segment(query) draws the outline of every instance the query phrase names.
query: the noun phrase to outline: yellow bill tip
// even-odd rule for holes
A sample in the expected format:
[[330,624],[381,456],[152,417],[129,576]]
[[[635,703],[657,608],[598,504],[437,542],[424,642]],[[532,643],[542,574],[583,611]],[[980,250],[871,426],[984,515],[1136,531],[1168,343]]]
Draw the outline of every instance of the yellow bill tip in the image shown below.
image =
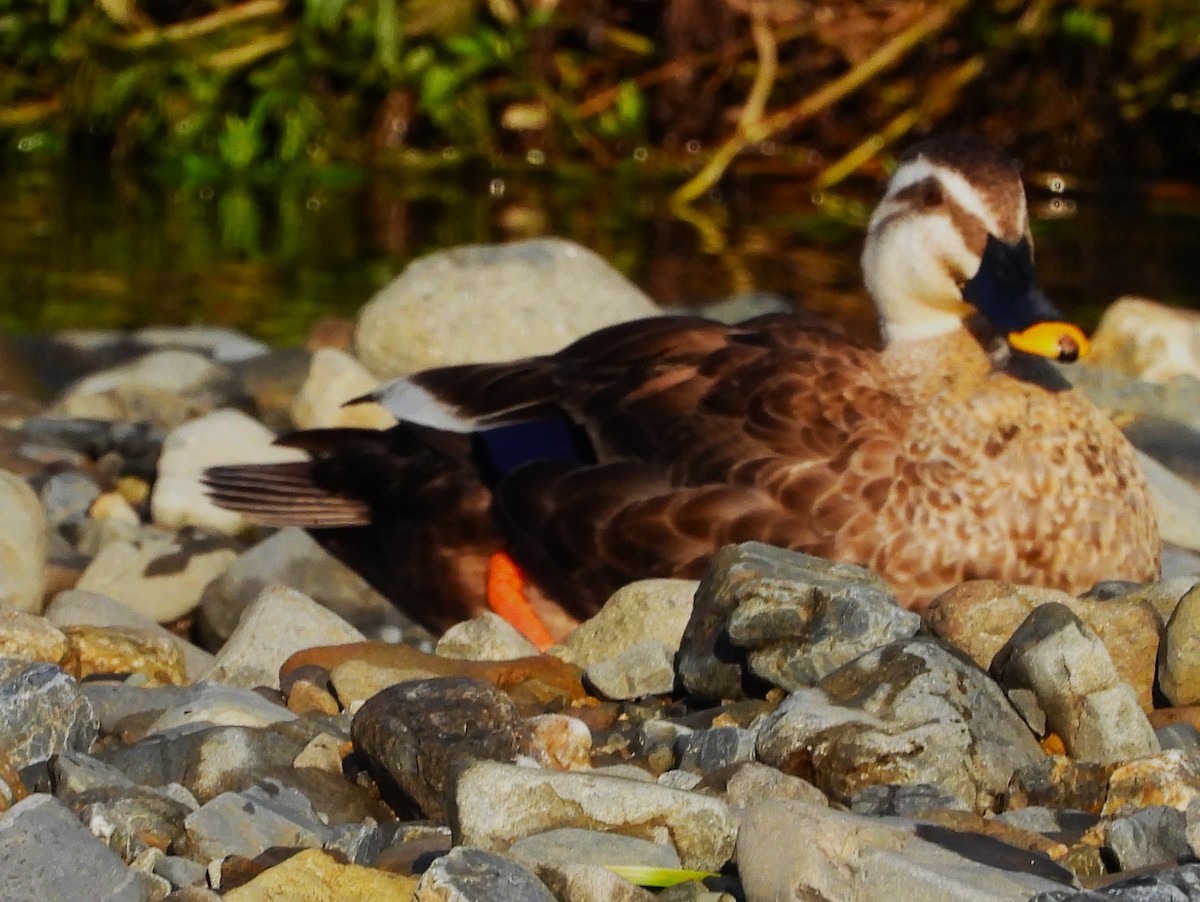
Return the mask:
[[1065,362],[1073,362],[1087,355],[1090,349],[1089,341],[1080,328],[1068,322],[1041,322],[1022,331],[1009,333],[1007,339],[1010,345],[1017,350]]

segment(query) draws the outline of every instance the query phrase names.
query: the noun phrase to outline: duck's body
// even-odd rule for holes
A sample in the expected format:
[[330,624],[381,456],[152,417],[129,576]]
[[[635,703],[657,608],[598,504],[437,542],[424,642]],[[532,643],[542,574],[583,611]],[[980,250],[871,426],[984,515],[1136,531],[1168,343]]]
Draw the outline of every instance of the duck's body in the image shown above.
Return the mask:
[[[556,637],[593,613],[616,587],[643,576],[700,576],[709,556],[725,543],[756,540],[871,567],[891,584],[904,602],[915,606],[964,579],[987,577],[1080,591],[1105,578],[1150,580],[1158,571],[1158,537],[1148,494],[1131,446],[1101,412],[1068,388],[1045,362],[1022,354],[995,354],[962,323],[965,316],[1018,295],[1011,265],[993,279],[988,255],[1026,250],[1024,198],[1010,163],[977,141],[930,144],[901,167],[875,217],[864,258],[870,287],[883,316],[885,348],[872,351],[829,327],[797,316],[772,315],[734,326],[671,316],[597,331],[552,357],[427,371],[385,387],[373,396],[402,420],[386,433],[340,430],[296,434],[285,441],[313,452],[311,463],[216,469],[209,476],[216,500],[266,523],[308,525],[325,545],[422,622],[439,629],[486,608],[487,561],[496,550],[512,555],[528,576],[530,602]],[[1001,311],[1002,329],[1018,342],[1046,317],[1040,300],[1032,313]],[[1058,330],[1052,338],[1068,357],[1077,333]],[[990,189],[964,193],[974,179]]]

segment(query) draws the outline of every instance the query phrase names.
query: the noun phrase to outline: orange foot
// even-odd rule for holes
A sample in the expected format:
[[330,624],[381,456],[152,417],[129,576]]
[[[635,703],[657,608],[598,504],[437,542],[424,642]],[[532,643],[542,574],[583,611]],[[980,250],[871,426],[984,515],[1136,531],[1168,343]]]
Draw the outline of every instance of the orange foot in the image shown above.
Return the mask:
[[492,610],[505,619],[542,651],[554,644],[552,636],[533,609],[524,592],[526,581],[519,567],[506,552],[500,551],[492,554],[489,560],[487,579],[487,601]]

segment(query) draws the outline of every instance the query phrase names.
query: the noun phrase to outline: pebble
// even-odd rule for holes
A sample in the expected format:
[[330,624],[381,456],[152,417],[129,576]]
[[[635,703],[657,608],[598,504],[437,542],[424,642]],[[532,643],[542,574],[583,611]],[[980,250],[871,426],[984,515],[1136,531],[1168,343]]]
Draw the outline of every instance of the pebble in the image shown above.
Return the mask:
[[461,771],[454,785],[451,821],[455,829],[455,842],[503,852],[521,838],[553,829],[570,827],[615,832],[673,846],[684,868],[719,870],[732,858],[738,823],[729,809],[722,801],[696,793],[666,788],[651,783],[600,774],[540,770],[492,761],[480,761]]
[[320,348],[313,353],[307,377],[295,397],[289,411],[292,424],[298,429],[331,428],[355,428],[384,429],[396,424],[396,418],[377,403],[346,404],[351,400],[364,396],[379,386],[379,380],[353,356],[341,350],[333,348]]
[[350,624],[364,635],[398,637],[412,632],[411,622],[359,576],[320,547],[314,539],[301,529],[287,528],[278,531],[240,553],[234,561],[205,587],[198,611],[200,634],[209,645],[217,646],[228,640],[248,606],[270,586],[284,586],[302,593]]
[[1200,704],[1200,584],[1190,589],[1179,601],[1166,627],[1166,634],[1158,666],[1159,687],[1173,706],[1187,706]]
[[328,837],[328,828],[321,822],[308,799],[296,790],[274,784],[270,788],[255,786],[245,791],[221,793],[187,816],[184,822],[185,837],[178,847],[179,852],[203,864],[223,859],[231,854],[253,857],[273,847],[320,848]]
[[69,648],[67,637],[46,618],[14,608],[0,608],[0,658],[8,658],[26,661],[39,661],[61,665],[68,656]]
[[208,676],[226,684],[248,688],[259,686],[279,688],[279,670],[286,660],[296,652],[319,645],[333,645],[363,641],[363,635],[337,615],[296,590],[280,586],[270,586],[243,612],[236,628],[216,655],[214,665]]
[[267,900],[337,900],[341,902],[370,902],[387,899],[404,900],[412,898],[418,880],[407,876],[391,874],[376,869],[338,862],[331,854],[316,850],[306,850],[292,856],[242,885],[224,892],[220,897],[227,902],[263,902]]
[[1117,863],[1120,870],[1137,870],[1167,863],[1174,864],[1191,853],[1186,830],[1186,816],[1184,812],[1165,806],[1152,806],[1114,820],[1106,828],[1104,849]]
[[1134,376],[1149,383],[1163,383],[1182,375],[1200,380],[1200,312],[1169,306],[1143,297],[1123,296],[1107,307],[1091,339],[1091,352],[1088,357],[1089,367],[1100,367]]
[[0,758],[5,766],[14,770],[43,761],[64,750],[88,752],[98,733],[98,720],[92,707],[75,679],[53,664],[0,658]]
[[532,872],[511,859],[483,849],[458,846],[446,854],[436,859],[421,877],[417,885],[414,897],[422,902],[556,902],[547,887]]
[[549,651],[555,656],[584,668],[616,658],[632,646],[647,640],[656,640],[673,655],[679,650],[684,631],[691,616],[698,582],[693,580],[663,579],[633,581],[613,594],[596,616],[583,623],[558,646]]
[[[369,370],[384,378],[440,365],[512,359],[554,351],[603,326],[657,314],[660,309],[613,267],[589,249],[559,238],[541,238],[507,244],[466,246],[439,251],[414,261],[359,311],[354,338],[356,353]],[[482,317],[487,328],[478,328]]]
[[145,902],[153,897],[141,876],[128,868],[118,855],[94,837],[74,813],[55,797],[39,793],[22,800],[0,816],[0,881],[7,902],[42,902],[49,899],[104,899],[113,902]]
[[613,700],[632,699],[650,695],[659,695],[671,692],[675,685],[674,655],[671,649],[656,639],[647,639],[629,646],[613,658],[594,663],[585,669],[585,677],[589,686],[599,697]]
[[107,596],[160,623],[171,621],[190,613],[198,604],[205,586],[228,567],[238,553],[225,537],[190,531],[171,532],[146,526],[133,541],[113,542],[100,550],[83,572],[76,585],[77,589]]
[[538,648],[506,620],[493,612],[488,611],[476,617],[452,626],[438,639],[435,650],[439,656],[461,660],[486,661],[500,661],[518,659],[538,654]]
[[992,672],[1007,691],[1028,690],[1034,695],[1043,727],[1060,736],[1068,754],[1081,760],[1113,763],[1159,752],[1159,743],[1132,687],[1121,680],[1103,642],[1064,605],[1052,602],[1035,607],[992,660]]
[[23,478],[0,468],[0,604],[37,614],[41,611],[46,583],[47,521],[41,503],[37,495]]

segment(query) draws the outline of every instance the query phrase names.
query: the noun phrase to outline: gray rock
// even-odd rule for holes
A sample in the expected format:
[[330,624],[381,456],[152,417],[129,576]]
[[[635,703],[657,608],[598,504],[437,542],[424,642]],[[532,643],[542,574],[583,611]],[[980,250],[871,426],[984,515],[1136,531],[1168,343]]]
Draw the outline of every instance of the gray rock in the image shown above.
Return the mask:
[[1159,416],[1200,430],[1200,380],[1189,376],[1177,376],[1161,383],[1148,382],[1108,367],[1092,366],[1060,366],[1059,369],[1074,386],[1078,390],[1099,407],[1115,414],[1135,414]]
[[416,890],[416,898],[433,902],[555,902],[554,897],[547,888],[533,873],[509,858],[482,849],[459,846],[434,861],[421,877]]
[[701,774],[675,769],[661,773],[655,782],[660,786],[676,790],[689,791],[696,789],[702,780]]
[[680,737],[676,742],[676,752],[680,769],[701,774],[707,774],[739,763],[752,762],[755,758],[756,732],[742,728],[729,726],[698,730]]
[[1175,749],[1190,752],[1200,748],[1200,731],[1191,722],[1180,721],[1155,729],[1155,734],[1162,750]]
[[45,515],[38,497],[25,480],[10,472],[0,469],[0,603],[28,612],[40,613],[46,582],[47,530]]
[[1183,577],[1195,578],[1200,572],[1200,552],[1193,551],[1176,547],[1168,543],[1163,543],[1161,559],[1161,574],[1164,580]]
[[1185,706],[1200,703],[1200,584],[1189,590],[1179,601],[1168,623],[1158,666],[1159,687],[1173,706]]
[[1130,684],[1122,682],[1102,640],[1064,605],[1049,603],[1034,609],[993,659],[992,671],[1004,688],[1032,690],[1045,717],[1046,726],[1061,737],[1068,752],[1078,760],[1113,763],[1160,751],[1159,744]]
[[193,352],[167,350],[150,353],[130,362],[86,376],[69,387],[54,405],[53,412],[59,416],[117,421],[145,421],[168,429],[221,407],[236,406],[244,401],[238,382],[227,368]]
[[811,805],[828,805],[828,800],[820,790],[809,782],[798,777],[782,773],[778,769],[756,762],[747,762],[736,766],[725,778],[724,793],[730,804],[742,808],[747,808],[760,802],[789,799],[804,802]]
[[1195,484],[1200,483],[1200,428],[1188,426],[1173,420],[1155,416],[1142,416],[1122,428],[1124,433],[1136,449],[1149,455],[1171,471]]
[[177,619],[195,608],[206,585],[227,568],[237,555],[234,545],[224,536],[208,535],[188,530],[172,533],[148,527],[141,530],[134,541],[112,543],[101,549],[84,571],[76,585],[77,589],[105,595],[160,623]]
[[54,665],[0,658],[0,754],[14,770],[46,759],[65,750],[88,752],[99,731],[96,715],[76,680]]
[[673,654],[678,650],[693,607],[693,602],[699,583],[693,580],[665,579],[647,579],[633,582],[617,590],[606,602],[598,613],[575,629],[560,645],[551,649],[550,653],[582,668],[618,657],[629,647],[646,640],[657,640]]
[[53,474],[42,484],[39,495],[49,528],[57,530],[69,539],[76,537],[81,524],[87,519],[90,507],[102,491],[92,477],[80,470],[65,470]]
[[675,686],[674,654],[663,643],[655,639],[648,639],[629,646],[613,658],[591,664],[585,671],[585,677],[588,683],[600,697],[613,700],[623,700],[670,693]]
[[1200,569],[1195,574],[1161,579],[1147,584],[1127,584],[1115,597],[1130,603],[1145,602],[1151,605],[1157,612],[1163,624],[1168,623],[1182,597],[1192,588],[1200,583]]
[[1097,815],[1080,810],[1048,807],[1044,806],[1031,806],[1023,808],[1012,809],[996,815],[996,820],[1021,829],[1054,836],[1065,836],[1064,841],[1074,841],[1097,823],[1099,819]]
[[816,688],[794,691],[760,727],[757,749],[760,760],[811,781],[833,799],[846,803],[863,787],[876,784],[927,783],[963,800],[976,811],[990,811],[1016,771],[1045,757],[1031,733],[992,680],[971,664],[928,639],[900,641],[857,658],[826,677]]
[[510,698],[490,684],[465,678],[450,677],[411,681],[389,687],[368,699],[354,716],[351,736],[356,748],[383,789],[395,787],[393,807],[414,808],[429,818],[444,818],[455,772],[469,760],[482,759],[510,761],[533,753],[533,741],[530,732]]
[[178,636],[151,619],[122,603],[98,593],[73,589],[58,593],[46,607],[45,616],[48,622],[57,627],[87,625],[142,630],[170,641],[180,649],[185,663],[186,674],[189,680],[195,681],[211,668],[214,660],[212,655]]
[[157,350],[189,350],[198,352],[218,362],[227,363],[241,362],[267,354],[270,350],[269,346],[238,331],[227,327],[198,325],[144,327],[134,331],[130,337],[140,345]]
[[681,864],[677,854],[671,846],[619,834],[573,828],[559,828],[524,837],[512,845],[506,854],[531,868],[546,864],[565,864],[616,865],[667,868],[680,868]]
[[303,529],[289,528],[279,531],[243,553],[205,589],[198,612],[201,630],[207,644],[219,645],[229,639],[246,609],[270,587],[285,586],[302,593],[364,633],[380,638],[389,629],[403,633],[411,630],[411,623],[386,599],[369,586],[362,578],[326,552]]
[[736,819],[722,801],[696,793],[675,790],[644,782],[593,773],[545,771],[482,760],[463,770],[454,787],[451,821],[456,842],[504,852],[522,838],[552,829],[569,827],[618,833],[674,846],[684,867],[708,870],[718,870],[731,858],[737,831]]
[[329,836],[328,828],[321,822],[309,801],[296,791],[276,784],[269,787],[254,787],[243,792],[228,792],[220,794],[187,817],[185,821],[186,839],[179,850],[203,863],[222,859],[232,854],[252,858],[272,847],[305,848],[321,848]]
[[172,854],[168,854],[156,859],[153,868],[153,873],[164,878],[176,889],[187,887],[200,887],[207,888],[207,869],[205,865],[192,859]]
[[435,651],[440,656],[460,660],[483,661],[506,661],[539,654],[539,649],[506,620],[493,612],[487,611],[480,615],[452,626],[438,640]]
[[[404,841],[412,824],[400,821],[389,821],[382,823],[359,822],[354,823],[330,824],[327,838],[324,848],[328,851],[341,853],[349,863],[374,866],[381,853],[393,844]],[[450,845],[449,829],[445,827],[431,828],[438,835],[444,836],[447,849]]]
[[1200,898],[1200,864],[1190,864],[1179,867],[1161,870],[1151,874],[1140,875],[1115,881],[1095,890],[1063,890],[1055,892],[1037,893],[1028,902],[1102,902],[1106,900],[1118,900],[1122,902],[1188,902]]
[[[957,834],[962,853],[921,838],[936,831],[901,821],[875,819],[792,801],[777,801],[755,806],[744,817],[738,840],[738,866],[747,899],[789,902],[813,899],[853,899],[857,902],[892,902],[896,899],[978,900],[1024,900],[1034,893],[1058,889],[1071,880],[1071,874],[1044,858],[979,835]],[[1032,863],[1052,878],[1023,871]]]
[[259,686],[279,688],[279,669],[290,656],[299,651],[314,647],[364,641],[364,635],[336,614],[295,589],[273,586],[268,588],[244,611],[236,629],[219,651],[209,678],[226,684],[248,688]]
[[937,787],[925,784],[914,784],[895,786],[879,784],[865,787],[854,794],[849,809],[856,814],[878,817],[886,816],[919,817],[922,813],[934,811],[965,811],[969,808],[961,799],[945,793]]
[[81,822],[85,824],[126,862],[132,865],[150,850],[157,854],[179,841],[184,836],[184,820],[195,808],[155,790],[132,786],[115,785],[86,790],[71,797],[69,804]]
[[625,880],[606,868],[596,865],[561,862],[562,863],[540,865],[536,870],[537,875],[560,902],[653,902],[657,897],[652,893]]
[[0,816],[0,883],[6,902],[44,902],[51,899],[102,899],[114,902],[142,902],[151,898],[140,877],[123,863],[118,855],[94,837],[68,808],[52,796],[36,794],[24,799]]
[[296,714],[248,689],[202,681],[188,688],[179,700],[146,727],[146,735],[175,731],[190,725],[265,727],[275,723],[297,720]]
[[920,626],[920,617],[897,607],[883,580],[863,569],[757,543],[725,547],[714,556],[697,593],[695,607],[683,639],[679,659],[679,674],[687,690],[706,698],[738,698],[743,696],[743,682],[748,672],[789,690],[812,684],[845,663],[892,640],[912,636]]
[[81,690],[92,705],[98,719],[102,735],[111,735],[126,725],[121,722],[135,718],[148,724],[163,711],[185,702],[191,695],[190,687],[169,686],[155,687],[144,687],[135,685],[130,682],[93,681],[82,684]]
[[1105,834],[1105,848],[1117,863],[1120,870],[1127,871],[1144,868],[1168,862],[1172,864],[1191,853],[1186,832],[1186,817],[1184,812],[1165,806],[1153,806],[1111,821]]
[[[356,352],[369,369],[385,378],[440,365],[512,359],[552,352],[601,327],[659,313],[658,309],[644,294],[596,254],[576,244],[554,237],[499,245],[462,246],[435,253],[412,262],[402,274],[382,289],[359,313],[355,334]],[[488,327],[478,328],[482,317]]]
[[1192,552],[1200,551],[1200,521],[1194,513],[1200,509],[1200,489],[1172,472],[1149,456],[1139,452],[1138,457],[1139,464],[1147,479],[1161,538],[1165,542]]

